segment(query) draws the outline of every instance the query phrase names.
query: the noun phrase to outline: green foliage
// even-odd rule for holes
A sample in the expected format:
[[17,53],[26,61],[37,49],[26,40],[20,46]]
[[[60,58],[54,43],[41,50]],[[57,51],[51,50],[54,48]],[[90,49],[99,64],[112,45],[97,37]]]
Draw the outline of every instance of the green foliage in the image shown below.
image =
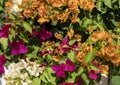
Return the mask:
[[112,80],[110,81],[112,81],[112,85],[120,85],[120,76],[119,75],[117,76],[112,76]]

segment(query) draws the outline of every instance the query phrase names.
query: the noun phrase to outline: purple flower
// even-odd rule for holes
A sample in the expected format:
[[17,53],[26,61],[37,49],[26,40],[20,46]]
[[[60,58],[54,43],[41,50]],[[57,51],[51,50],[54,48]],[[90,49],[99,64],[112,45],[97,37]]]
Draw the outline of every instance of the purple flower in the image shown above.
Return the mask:
[[74,83],[62,83],[59,85],[74,85]]
[[101,72],[93,70],[92,70],[90,70],[89,74],[89,78],[96,80],[98,77],[97,75]]
[[65,74],[64,67],[65,69],[65,64],[60,64],[62,65],[53,65],[52,67],[53,71],[57,72],[56,73],[56,76],[59,77],[65,78]]
[[6,57],[4,55],[0,55],[0,74],[3,73],[4,73],[4,65],[6,61]]
[[9,44],[12,48],[11,53],[12,55],[23,54],[28,52],[28,49],[24,44],[22,40],[19,40],[17,43],[16,41]]
[[68,45],[69,40],[67,39],[69,38],[64,38],[62,41],[61,46],[66,45]]
[[76,85],[82,85],[82,79],[80,78],[76,81]]
[[69,59],[67,59],[66,62],[65,66],[65,70],[71,72],[75,70],[76,68],[75,64]]
[[39,37],[42,43],[43,42],[44,42],[51,37],[52,37],[52,33],[48,31],[47,30],[45,27],[44,25],[41,32],[39,32]]
[[7,38],[9,33],[9,28],[12,26],[9,24],[4,26],[3,26],[1,31],[0,29],[0,38],[5,37],[3,38]]

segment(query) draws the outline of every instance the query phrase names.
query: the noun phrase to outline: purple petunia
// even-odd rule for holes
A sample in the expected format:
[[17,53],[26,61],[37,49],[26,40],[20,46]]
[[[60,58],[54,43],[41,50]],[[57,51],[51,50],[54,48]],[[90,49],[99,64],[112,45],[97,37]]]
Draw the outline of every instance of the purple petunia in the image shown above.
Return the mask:
[[44,25],[41,32],[39,32],[39,37],[42,43],[43,42],[44,42],[51,37],[52,37],[52,33],[48,31],[47,30],[45,26]]
[[0,55],[0,74],[3,73],[4,73],[4,65],[6,61],[6,57],[4,55]]
[[28,49],[24,44],[22,40],[19,40],[17,43],[16,41],[9,44],[12,48],[11,53],[12,55],[23,54],[28,52]]
[[65,64],[60,64],[62,65],[53,65],[52,67],[53,71],[57,72],[56,73],[56,76],[59,77],[65,78],[65,72],[64,67],[65,69]]
[[94,79],[92,80],[96,80],[98,78],[98,74],[101,73],[99,71],[91,70],[90,70],[89,74],[89,78]]
[[65,70],[71,72],[75,70],[76,68],[75,64],[68,58],[66,61],[65,68]]
[[2,28],[2,30],[0,30],[0,38],[5,37],[3,38],[7,38],[9,33],[9,29],[11,26],[9,23],[8,25],[4,25]]

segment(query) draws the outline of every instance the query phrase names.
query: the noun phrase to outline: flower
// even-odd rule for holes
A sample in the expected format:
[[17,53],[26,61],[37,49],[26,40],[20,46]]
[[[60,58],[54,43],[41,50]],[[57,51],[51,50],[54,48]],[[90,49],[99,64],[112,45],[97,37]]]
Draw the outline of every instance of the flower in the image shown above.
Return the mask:
[[23,54],[28,52],[28,49],[24,44],[22,40],[20,40],[17,42],[15,41],[9,44],[12,48],[11,53],[13,55]]
[[66,82],[68,83],[60,83],[60,85],[74,85],[74,83],[70,83]]
[[66,61],[65,68],[65,70],[71,72],[75,70],[76,68],[75,64],[68,58]]
[[4,55],[0,55],[0,74],[3,73],[4,73],[4,65],[6,61],[6,57]]
[[69,38],[64,38],[62,41],[61,46],[66,45],[68,45],[69,40],[67,39]]
[[5,37],[3,38],[7,38],[9,33],[9,29],[11,26],[9,23],[8,25],[4,25],[2,28],[2,30],[0,30],[0,38]]
[[99,74],[99,71],[91,70],[90,70],[89,74],[89,78],[96,80],[98,78],[97,74]]
[[51,36],[52,38],[52,33],[48,31],[47,30],[45,26],[44,25],[41,32],[39,32],[39,37],[42,42],[43,42],[50,38]]
[[56,73],[56,76],[59,77],[65,78],[65,72],[64,67],[65,69],[65,64],[62,63],[61,65],[53,65],[52,67],[53,71],[57,72]]

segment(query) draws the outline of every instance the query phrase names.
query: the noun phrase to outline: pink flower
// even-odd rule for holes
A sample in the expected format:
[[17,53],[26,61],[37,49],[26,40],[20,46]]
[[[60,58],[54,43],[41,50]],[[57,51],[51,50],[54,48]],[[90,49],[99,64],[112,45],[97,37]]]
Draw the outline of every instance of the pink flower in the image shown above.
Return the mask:
[[47,30],[45,26],[44,25],[41,32],[39,32],[39,37],[42,43],[43,42],[44,42],[51,37],[52,37],[52,33],[48,31]]
[[12,48],[11,53],[12,55],[23,54],[28,52],[28,49],[24,44],[22,40],[20,40],[17,42],[15,41],[9,44]]
[[59,65],[54,65],[52,66],[53,72],[54,70],[56,72],[56,76],[59,77],[65,78],[65,69],[64,71],[65,65],[63,64]]
[[62,83],[59,85],[74,85],[74,83]]
[[68,58],[66,61],[65,68],[65,70],[71,72],[75,70],[76,68],[75,64]]
[[76,85],[82,85],[82,79],[80,78],[76,81]]
[[91,70],[90,70],[89,74],[89,78],[94,79],[92,80],[96,80],[98,78],[98,74],[101,73],[99,71]]
[[6,61],[6,57],[4,55],[0,55],[0,74],[3,73],[4,73],[4,65]]
[[4,25],[2,28],[2,30],[0,30],[0,38],[5,37],[3,38],[7,38],[9,33],[9,29],[11,26],[9,23],[8,25]]

